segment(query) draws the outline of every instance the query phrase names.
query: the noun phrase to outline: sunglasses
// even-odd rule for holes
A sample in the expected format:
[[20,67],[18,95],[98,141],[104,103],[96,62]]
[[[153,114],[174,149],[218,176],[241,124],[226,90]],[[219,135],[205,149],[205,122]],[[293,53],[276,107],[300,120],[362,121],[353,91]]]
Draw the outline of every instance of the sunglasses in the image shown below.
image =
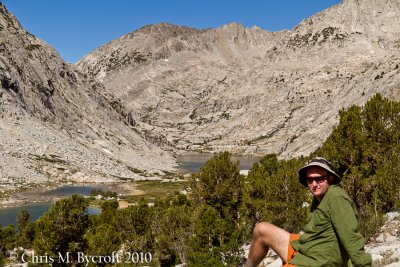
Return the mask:
[[322,176],[310,178],[307,177],[307,184],[311,184],[315,181],[318,184],[323,183],[327,178],[326,174],[325,176]]

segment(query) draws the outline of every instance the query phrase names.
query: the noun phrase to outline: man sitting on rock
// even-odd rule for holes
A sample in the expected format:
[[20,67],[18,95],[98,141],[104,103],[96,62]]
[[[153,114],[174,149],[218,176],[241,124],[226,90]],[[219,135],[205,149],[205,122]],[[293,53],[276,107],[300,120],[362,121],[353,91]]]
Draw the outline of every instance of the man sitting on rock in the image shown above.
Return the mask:
[[350,257],[353,266],[371,266],[371,256],[364,251],[364,237],[360,234],[358,229],[357,212],[354,203],[345,191],[339,184],[341,179],[333,170],[331,163],[323,158],[318,157],[309,161],[307,165],[299,170],[299,180],[311,193],[314,197],[307,223],[304,228],[304,232],[300,234],[292,234],[278,227],[266,222],[256,224],[253,234],[252,242],[247,260],[243,267],[257,266],[264,259],[270,247],[282,259],[284,266],[315,267],[346,266]]

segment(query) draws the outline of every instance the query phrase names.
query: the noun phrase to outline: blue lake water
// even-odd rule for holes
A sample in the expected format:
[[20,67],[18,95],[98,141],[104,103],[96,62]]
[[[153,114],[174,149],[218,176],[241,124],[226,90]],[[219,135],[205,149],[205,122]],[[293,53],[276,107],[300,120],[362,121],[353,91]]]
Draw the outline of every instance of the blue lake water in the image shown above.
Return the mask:
[[[54,201],[47,201],[47,202],[23,204],[18,205],[17,207],[0,209],[0,225],[5,226],[12,224],[16,225],[16,219],[19,212],[24,209],[28,211],[32,219],[36,220],[51,207]],[[81,186],[67,185],[52,190],[44,191],[46,192],[34,193],[42,198],[51,199],[57,199],[69,197],[74,194],[89,195],[93,189],[101,189],[105,191],[110,189],[104,185],[83,185]],[[179,169],[184,172],[190,172],[188,173],[198,172],[207,160],[214,156],[216,154],[208,153],[202,153],[191,152],[181,155],[177,160],[180,165]],[[259,161],[260,158],[248,156],[231,156],[231,161],[240,161],[239,169],[243,170],[247,170],[251,168],[253,164]],[[88,214],[96,214],[101,213],[99,209],[95,207],[88,207]]]
[[[52,202],[44,202],[46,203],[41,203],[23,204],[16,207],[1,209],[0,212],[0,225],[4,227],[10,225],[10,224],[17,225],[17,217],[19,213],[23,210],[27,210],[29,213],[32,220],[35,221],[47,211],[54,203]],[[100,209],[96,207],[90,206],[88,208],[88,214],[100,214]]]
[[[16,225],[17,221],[17,217],[18,213],[25,209],[29,213],[32,220],[36,220],[51,207],[54,203],[54,201],[49,201],[45,202],[32,203],[24,204],[20,204],[16,207],[6,208],[0,209],[0,225],[4,227],[5,226],[12,224]],[[34,193],[40,195],[40,197],[45,197],[51,199],[55,199],[66,198],[74,194],[89,195],[93,189],[101,189],[105,190],[105,187],[100,185],[98,186],[77,186],[69,185],[65,186],[39,193]],[[89,206],[88,211],[89,214],[99,214],[101,210],[96,207]]]
[[[206,153],[188,152],[178,157],[177,162],[180,164],[179,169],[185,172],[189,172],[191,173],[198,172],[208,159],[209,159],[216,155],[211,153]],[[238,156],[234,155],[231,157],[231,161],[239,161],[239,170],[248,170],[252,167],[254,163],[259,162],[260,158],[251,156]]]
[[74,194],[83,195],[90,195],[91,191],[94,189],[101,189],[106,191],[105,187],[100,185],[98,186],[91,186],[93,185],[87,186],[82,186],[66,185],[68,186],[64,186],[51,190],[47,191],[41,194],[41,195],[45,196],[62,197],[68,197]]

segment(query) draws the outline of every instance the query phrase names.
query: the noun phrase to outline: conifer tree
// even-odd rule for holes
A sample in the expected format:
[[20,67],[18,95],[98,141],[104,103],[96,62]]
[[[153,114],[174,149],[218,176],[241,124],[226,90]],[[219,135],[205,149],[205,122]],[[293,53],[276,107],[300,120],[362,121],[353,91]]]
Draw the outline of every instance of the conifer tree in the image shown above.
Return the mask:
[[18,237],[18,245],[23,247],[26,248],[31,248],[34,239],[35,231],[35,223],[31,220],[30,215],[27,210],[23,209],[17,216],[17,225],[19,234]]
[[151,230],[151,225],[153,218],[153,211],[144,200],[140,200],[138,204],[128,207],[124,209],[118,210],[116,214],[116,227],[121,233],[124,247],[129,251],[134,251],[153,252],[154,241],[154,237]]
[[69,252],[71,256],[71,261],[76,259],[76,252],[81,252],[85,250],[86,246],[84,236],[89,226],[89,222],[87,210],[88,206],[88,201],[82,196],[78,195],[74,195],[69,198],[57,201],[49,210],[36,221],[36,232],[34,242],[34,246],[35,252],[39,255],[47,255],[53,257],[55,259],[56,265],[60,260],[62,266],[62,260],[58,257],[62,254],[63,258]]
[[259,163],[254,164],[250,171],[248,176],[250,201],[248,207],[251,212],[252,220],[253,225],[258,220],[265,220],[285,229],[288,231],[295,232],[299,231],[305,220],[307,214],[306,203],[310,201],[310,197],[308,197],[306,189],[300,185],[297,171],[303,164],[305,160],[299,159],[294,159],[286,161],[282,160],[280,162],[275,154],[268,154],[261,159]]
[[[120,247],[121,242],[120,233],[115,227],[109,224],[101,224],[94,229],[88,234],[86,236],[88,246],[87,253],[89,255],[106,255],[111,256],[113,252],[118,251]],[[97,265],[100,266],[104,266],[107,264],[98,262]]]
[[232,162],[230,159],[231,154],[227,152],[223,152],[208,160],[203,166],[198,173],[192,175],[191,180],[192,196],[195,202],[199,204],[206,204],[216,209],[222,217],[233,220],[234,222],[239,223],[245,197],[245,177],[239,173],[238,162]]
[[382,214],[400,208],[400,179],[398,175],[400,168],[400,102],[392,101],[377,94],[368,101],[363,107],[353,106],[348,109],[339,111],[340,119],[339,124],[324,143],[321,149],[314,153],[328,157],[338,168],[338,173],[343,176],[342,184],[354,200],[361,217],[361,225],[363,233],[368,236],[373,233],[382,222]]
[[16,247],[17,243],[17,232],[14,225],[9,225],[5,227],[1,227],[1,224],[0,227],[0,264],[2,264],[7,256],[8,256],[8,251],[11,250]]
[[248,229],[246,222],[247,212],[245,208],[246,194],[245,176],[239,174],[238,162],[232,162],[230,159],[230,153],[224,152],[216,155],[205,163],[198,173],[192,175],[190,179],[193,203],[197,206],[197,211],[194,216],[195,223],[190,255],[189,260],[190,266],[198,266],[200,259],[207,260],[208,264],[219,264],[224,263],[232,266],[238,260],[239,256],[240,247],[243,243]]
[[227,235],[226,223],[222,217],[221,219],[220,213],[214,208],[206,204],[203,204],[194,227],[194,235],[191,241],[191,249],[189,253],[189,266],[223,266],[223,253],[228,251],[224,248],[225,242],[228,236]]
[[161,266],[174,266],[179,263],[187,263],[187,254],[189,246],[189,240],[193,233],[192,226],[192,220],[193,208],[190,204],[185,195],[178,194],[171,200],[167,199],[165,204],[159,207],[156,207],[156,211],[153,218],[152,229],[156,242],[155,247],[156,251],[156,255],[158,258]]

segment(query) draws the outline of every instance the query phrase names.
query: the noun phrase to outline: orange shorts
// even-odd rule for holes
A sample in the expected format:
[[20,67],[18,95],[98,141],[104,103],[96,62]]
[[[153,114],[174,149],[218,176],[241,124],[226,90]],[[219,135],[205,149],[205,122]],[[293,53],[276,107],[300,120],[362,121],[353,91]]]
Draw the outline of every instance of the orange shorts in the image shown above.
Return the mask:
[[293,259],[297,252],[295,250],[290,243],[295,240],[299,239],[300,237],[300,235],[298,234],[290,234],[288,248],[287,263],[282,266],[283,267],[295,267],[295,265],[289,263],[288,264],[289,260]]

